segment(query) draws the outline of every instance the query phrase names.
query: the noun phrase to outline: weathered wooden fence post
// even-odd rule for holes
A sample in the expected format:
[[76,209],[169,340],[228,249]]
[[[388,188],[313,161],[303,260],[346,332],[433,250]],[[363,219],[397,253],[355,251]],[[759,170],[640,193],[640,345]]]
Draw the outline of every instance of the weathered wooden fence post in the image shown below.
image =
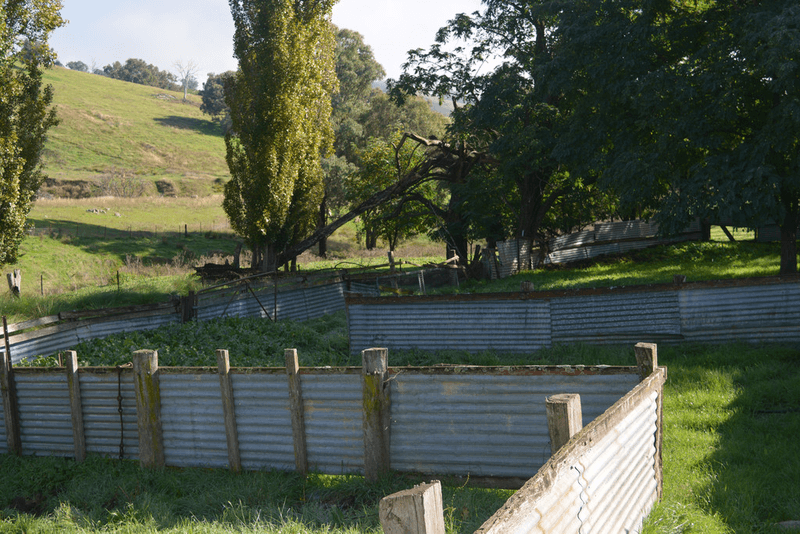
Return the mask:
[[195,307],[197,302],[196,293],[193,291],[189,291],[188,296],[180,296],[180,304],[181,322],[184,323],[192,321],[196,316],[196,312]]
[[69,393],[73,435],[75,460],[79,462],[85,461],[86,455],[85,430],[84,425],[80,383],[78,372],[79,364],[78,366],[77,351],[66,351],[63,355],[66,359],[66,370]]
[[377,481],[381,473],[386,472],[390,469],[390,386],[387,381],[388,375],[388,348],[373,348],[362,350],[363,395],[363,419],[365,479],[370,482]]
[[21,272],[19,269],[15,269],[12,273],[7,273],[7,279],[10,291],[14,297],[19,297],[21,293]]
[[216,351],[220,384],[221,396],[224,418],[229,464],[230,469],[239,473],[242,469],[238,437],[238,431],[235,412],[234,396],[230,372],[229,351],[220,349]]
[[158,356],[157,351],[147,350],[140,350],[133,353],[134,386],[137,406],[137,417],[139,437],[139,456],[141,466],[146,468],[163,467],[165,463],[160,408],[160,389],[158,373]]
[[379,504],[379,513],[381,525],[385,534],[444,534],[445,530],[443,511],[443,502],[441,485],[439,481],[435,480],[430,483],[418,485],[411,489],[398,492],[383,498]]
[[551,454],[554,454],[582,429],[582,411],[580,397],[578,394],[558,394],[546,398],[546,409],[551,446]]
[[304,475],[308,475],[308,465],[306,439],[304,416],[304,407],[300,377],[299,372],[299,363],[296,349],[285,349],[285,358],[290,400],[290,408],[293,437],[294,452],[297,471]]
[[17,403],[16,391],[11,360],[10,347],[8,336],[8,329],[7,320],[4,315],[2,318],[5,349],[0,360],[0,391],[2,398],[8,450],[13,453],[18,455],[22,454],[19,414]]
[[637,343],[634,348],[641,379],[643,380],[647,377],[658,367],[657,358],[657,345],[650,343]]

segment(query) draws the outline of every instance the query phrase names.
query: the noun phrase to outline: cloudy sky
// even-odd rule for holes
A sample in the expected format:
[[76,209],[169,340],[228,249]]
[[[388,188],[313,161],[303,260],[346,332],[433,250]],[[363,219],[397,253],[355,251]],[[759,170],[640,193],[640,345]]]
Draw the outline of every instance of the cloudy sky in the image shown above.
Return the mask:
[[[129,58],[138,58],[174,73],[177,60],[185,63],[192,60],[199,66],[198,78],[202,84],[208,72],[218,73],[237,68],[232,53],[233,23],[226,0],[73,0],[63,0],[62,16],[70,22],[52,34],[51,45],[57,52],[61,62],[80,61],[99,68],[115,61],[123,62]],[[458,13],[470,13],[480,8],[480,0],[340,0],[333,10],[333,21],[337,26],[358,31],[373,49],[377,61],[383,65],[388,77],[397,78],[409,49],[427,48],[433,41],[436,30]]]

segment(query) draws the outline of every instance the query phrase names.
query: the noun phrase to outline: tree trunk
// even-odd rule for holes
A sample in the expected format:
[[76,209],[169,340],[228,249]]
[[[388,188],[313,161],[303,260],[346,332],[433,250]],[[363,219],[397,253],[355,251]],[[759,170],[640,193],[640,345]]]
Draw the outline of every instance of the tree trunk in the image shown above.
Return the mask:
[[793,199],[788,202],[787,211],[786,215],[781,226],[781,252],[780,275],[792,275],[797,273],[797,234],[800,223],[800,201]]
[[[324,228],[327,224],[327,195],[323,197],[319,210],[317,221],[317,230]],[[327,258],[327,237],[322,237],[318,243],[318,254],[320,258]]]

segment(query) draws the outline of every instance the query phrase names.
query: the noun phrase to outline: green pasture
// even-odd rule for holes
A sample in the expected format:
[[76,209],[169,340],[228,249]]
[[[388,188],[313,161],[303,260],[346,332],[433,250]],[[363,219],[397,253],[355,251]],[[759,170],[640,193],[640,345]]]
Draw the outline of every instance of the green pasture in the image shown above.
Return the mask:
[[223,131],[199,110],[200,97],[190,94],[186,103],[182,93],[122,81],[59,67],[45,71],[44,80],[54,88],[54,100],[61,123],[49,132],[44,157],[46,174],[56,179],[91,179],[115,169],[124,169],[149,180],[169,178],[188,191],[207,191],[213,179],[228,177]]

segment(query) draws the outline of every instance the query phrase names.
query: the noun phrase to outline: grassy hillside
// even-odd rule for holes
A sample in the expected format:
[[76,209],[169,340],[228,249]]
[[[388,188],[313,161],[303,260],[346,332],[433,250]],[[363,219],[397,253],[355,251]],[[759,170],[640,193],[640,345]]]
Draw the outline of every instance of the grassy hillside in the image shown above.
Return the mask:
[[55,67],[45,73],[45,81],[54,87],[54,100],[61,123],[50,131],[44,154],[45,170],[49,176],[58,180],[95,179],[114,172],[125,172],[150,181],[169,180],[174,184],[178,194],[206,194],[215,179],[225,179],[228,175],[222,130],[200,111],[200,97],[190,94],[187,103],[182,101],[183,93],[130,83],[59,67]]

